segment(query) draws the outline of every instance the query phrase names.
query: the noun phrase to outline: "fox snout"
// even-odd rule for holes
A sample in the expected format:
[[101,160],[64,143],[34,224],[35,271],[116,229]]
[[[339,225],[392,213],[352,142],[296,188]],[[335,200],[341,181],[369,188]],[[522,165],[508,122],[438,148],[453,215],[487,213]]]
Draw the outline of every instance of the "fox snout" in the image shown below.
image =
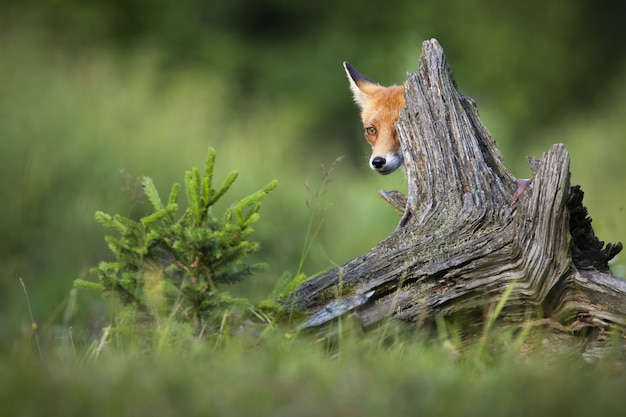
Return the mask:
[[378,173],[382,175],[387,175],[393,172],[398,168],[403,165],[404,161],[402,152],[400,151],[394,154],[388,154],[385,156],[372,155],[369,162],[371,169]]
[[384,87],[360,73],[347,62],[343,63],[355,101],[360,106],[365,138],[372,145],[372,155],[369,162],[371,169],[380,174],[385,175],[392,173],[403,164],[403,155],[395,126],[405,102],[403,86],[396,86]]

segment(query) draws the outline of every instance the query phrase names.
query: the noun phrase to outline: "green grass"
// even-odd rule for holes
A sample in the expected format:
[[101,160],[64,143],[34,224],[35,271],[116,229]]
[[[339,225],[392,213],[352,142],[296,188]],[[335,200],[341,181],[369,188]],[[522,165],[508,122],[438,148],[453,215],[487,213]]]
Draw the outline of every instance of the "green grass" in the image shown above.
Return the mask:
[[[0,363],[4,371],[0,400],[7,415],[90,415],[94,416],[213,415],[243,416],[320,415],[374,416],[387,415],[569,415],[623,415],[623,392],[626,387],[626,375],[621,364],[609,361],[593,365],[585,364],[572,352],[565,351],[556,356],[537,353],[527,354],[511,333],[490,330],[487,351],[475,343],[461,346],[456,338],[426,338],[389,325],[384,332],[363,336],[344,324],[342,337],[332,345],[309,336],[291,334],[276,326],[261,339],[246,333],[201,341],[183,337],[175,328],[164,326],[154,333],[137,334],[122,341],[119,334],[110,334],[106,342],[80,348],[69,340],[64,347],[58,346],[55,355],[45,347],[41,358],[23,339],[10,356],[3,355]],[[140,338],[148,336],[153,348],[147,350]],[[169,343],[158,343],[169,335]]]

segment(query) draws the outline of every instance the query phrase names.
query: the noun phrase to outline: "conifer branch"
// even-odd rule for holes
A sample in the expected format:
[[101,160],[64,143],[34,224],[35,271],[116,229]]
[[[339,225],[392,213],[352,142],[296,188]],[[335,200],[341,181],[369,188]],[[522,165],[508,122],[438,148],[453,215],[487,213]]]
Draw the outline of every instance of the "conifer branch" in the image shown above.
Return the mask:
[[230,284],[263,269],[263,264],[248,265],[242,260],[247,255],[259,249],[259,243],[246,240],[253,231],[252,227],[259,217],[260,202],[278,184],[274,180],[260,190],[233,203],[224,213],[221,220],[213,214],[211,208],[230,188],[237,177],[236,170],[228,176],[217,192],[212,187],[215,151],[210,148],[207,160],[207,165],[202,177],[196,168],[186,172],[184,182],[188,206],[179,218],[175,217],[178,210],[177,198],[180,186],[174,183],[165,207],[152,180],[146,176],[143,180],[144,191],[153,208],[151,212],[137,221],[118,215],[112,216],[102,212],[96,212],[96,220],[104,226],[115,230],[121,237],[106,236],[105,240],[116,259],[116,262],[102,262],[92,269],[98,276],[100,284],[77,280],[75,286],[86,289],[99,289],[105,294],[115,294],[125,303],[131,305],[150,315],[159,314],[173,315],[183,320],[190,320],[201,328],[207,328],[213,318],[224,315],[218,310],[233,304],[233,299],[224,295],[219,289],[221,285]]

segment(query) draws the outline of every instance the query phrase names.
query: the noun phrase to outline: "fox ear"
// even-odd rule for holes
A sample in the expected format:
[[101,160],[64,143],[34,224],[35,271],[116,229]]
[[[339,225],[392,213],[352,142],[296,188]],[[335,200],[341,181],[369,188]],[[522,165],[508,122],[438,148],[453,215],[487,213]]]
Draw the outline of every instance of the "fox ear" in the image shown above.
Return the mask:
[[382,87],[376,82],[368,77],[360,73],[349,63],[344,61],[343,65],[350,83],[350,87],[354,97],[355,102],[362,108],[369,100],[371,95],[376,91]]

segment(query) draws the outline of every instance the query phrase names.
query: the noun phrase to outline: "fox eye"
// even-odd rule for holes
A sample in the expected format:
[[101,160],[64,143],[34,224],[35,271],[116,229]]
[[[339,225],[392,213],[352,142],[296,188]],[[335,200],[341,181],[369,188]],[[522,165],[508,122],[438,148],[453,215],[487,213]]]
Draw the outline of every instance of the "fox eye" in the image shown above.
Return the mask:
[[376,134],[376,132],[377,132],[375,127],[371,127],[370,125],[370,127],[366,127],[365,130],[366,134],[372,136]]

